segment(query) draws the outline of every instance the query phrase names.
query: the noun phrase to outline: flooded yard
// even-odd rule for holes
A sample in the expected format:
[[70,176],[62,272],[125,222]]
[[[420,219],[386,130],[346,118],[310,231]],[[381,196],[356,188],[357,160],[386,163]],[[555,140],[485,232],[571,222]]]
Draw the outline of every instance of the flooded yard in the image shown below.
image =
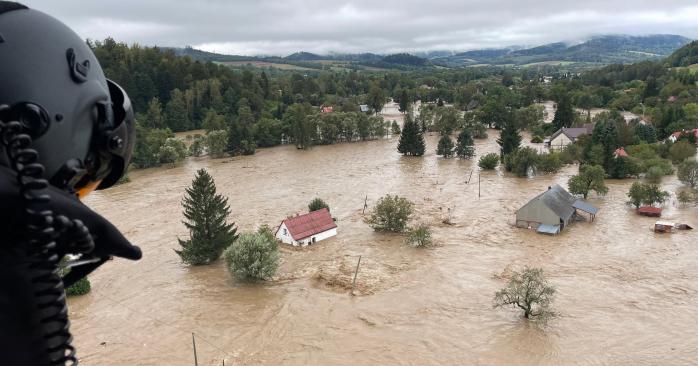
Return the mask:
[[[638,216],[624,203],[631,181],[606,181],[610,192],[604,197],[591,196],[590,201],[601,208],[595,222],[576,222],[558,236],[544,236],[512,226],[515,210],[554,183],[565,186],[578,167],[571,165],[555,175],[542,175],[531,179],[517,178],[498,172],[483,172],[478,180],[477,158],[469,162],[435,157],[437,135],[427,137],[427,154],[422,158],[401,157],[396,151],[397,138],[317,147],[304,151],[287,146],[259,150],[255,156],[220,159],[191,158],[176,167],[133,171],[131,182],[90,196],[86,203],[112,221],[145,252],[141,262],[113,261],[90,276],[93,292],[69,301],[75,343],[83,365],[193,365],[192,333],[196,334],[199,365],[269,365],[622,365],[695,364],[698,348],[698,243],[696,231],[661,235],[649,230],[655,219]],[[179,200],[199,168],[206,168],[216,180],[218,190],[229,198],[232,219],[243,232],[265,224],[276,226],[288,215],[304,211],[312,198],[320,197],[327,201],[338,223],[338,236],[301,250],[282,248],[282,263],[275,280],[257,285],[233,281],[221,262],[203,267],[185,267],[175,253],[178,236],[186,236]],[[561,314],[543,327],[522,320],[519,311],[492,308],[492,296],[504,285],[510,273],[527,265],[543,267],[558,291],[554,307]],[[362,210],[366,196],[370,207],[385,193],[404,195],[415,203],[415,221],[431,224],[436,245],[426,250],[404,246],[402,236],[375,233],[363,221]],[[665,207],[664,219],[698,224],[698,208],[679,208],[670,203]],[[476,141],[478,155],[499,150],[492,130],[489,139]],[[354,297],[345,286],[360,254],[362,258]],[[667,176],[662,187],[672,193],[680,184]],[[450,213],[453,225],[441,224]]]

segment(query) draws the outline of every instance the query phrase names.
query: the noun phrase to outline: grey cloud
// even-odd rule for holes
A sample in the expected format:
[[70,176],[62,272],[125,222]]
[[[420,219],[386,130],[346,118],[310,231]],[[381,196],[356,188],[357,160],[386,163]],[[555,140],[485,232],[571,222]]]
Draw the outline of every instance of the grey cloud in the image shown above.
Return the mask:
[[125,0],[117,1],[37,0],[24,2],[29,6],[46,12],[62,20],[86,38],[99,39],[111,36],[120,41],[147,45],[176,46],[191,45],[213,51],[236,54],[270,54],[283,55],[302,50],[321,53],[332,52],[388,52],[445,49],[461,50],[512,45],[535,45],[562,40],[573,41],[597,34],[618,33],[639,34],[672,33],[697,38],[698,2],[671,0],[606,1],[596,0],[579,1],[559,0],[525,1],[509,0],[431,1],[365,0],[355,1],[317,0],[203,1]]

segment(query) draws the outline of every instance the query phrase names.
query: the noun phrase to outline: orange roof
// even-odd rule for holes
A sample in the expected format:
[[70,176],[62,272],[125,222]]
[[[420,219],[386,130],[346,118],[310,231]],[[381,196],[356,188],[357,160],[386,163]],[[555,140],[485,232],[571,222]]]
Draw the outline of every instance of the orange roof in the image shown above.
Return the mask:
[[300,240],[308,237],[337,227],[331,216],[329,210],[326,208],[325,208],[302,215],[286,219],[282,222],[286,227],[294,240]]
[[628,157],[628,155],[626,151],[625,151],[623,147],[619,147],[621,148],[616,149],[614,153],[615,156],[618,157]]

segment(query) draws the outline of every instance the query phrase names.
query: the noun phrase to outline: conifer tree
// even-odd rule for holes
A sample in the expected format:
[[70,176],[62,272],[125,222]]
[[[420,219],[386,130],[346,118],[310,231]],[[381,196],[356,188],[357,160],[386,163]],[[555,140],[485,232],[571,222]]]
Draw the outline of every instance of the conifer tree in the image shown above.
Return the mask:
[[184,224],[190,231],[190,239],[186,240],[177,239],[182,247],[182,250],[175,250],[184,263],[195,265],[208,264],[219,258],[224,250],[228,247],[237,239],[236,230],[233,223],[226,223],[230,210],[226,198],[216,192],[215,182],[205,169],[200,169],[193,181],[191,187],[186,189],[187,196],[183,199],[182,203],[185,219]]
[[468,159],[472,158],[475,154],[474,143],[472,136],[470,132],[466,127],[459,134],[457,139],[456,150],[455,152],[458,157],[462,159]]
[[410,112],[408,112],[405,121],[403,128],[400,135],[400,140],[398,144],[398,151],[404,155],[419,156],[423,155],[425,151],[425,143],[424,138],[417,123],[413,119]]
[[571,99],[567,93],[564,93],[561,97],[558,103],[558,107],[555,113],[554,118],[552,122],[558,129],[571,127],[571,126],[574,121],[575,116],[572,104]]
[[517,127],[514,122],[507,122],[503,127],[501,131],[500,137],[497,141],[501,148],[500,151],[500,156],[502,160],[507,155],[513,152],[519,148],[522,139],[520,135]]
[[452,140],[449,136],[445,135],[440,138],[440,139],[437,146],[437,150],[436,151],[437,155],[441,155],[445,158],[449,158],[453,155],[454,145]]

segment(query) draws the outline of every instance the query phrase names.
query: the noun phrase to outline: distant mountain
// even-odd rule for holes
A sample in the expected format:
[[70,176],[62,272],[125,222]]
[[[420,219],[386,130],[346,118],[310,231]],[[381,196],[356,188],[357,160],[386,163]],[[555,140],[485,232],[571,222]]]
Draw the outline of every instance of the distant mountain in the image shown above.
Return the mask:
[[242,61],[248,61],[255,60],[258,58],[248,56],[226,55],[204,51],[193,48],[189,46],[182,48],[166,48],[174,51],[176,55],[181,56],[188,56],[195,60],[206,61],[219,62]]
[[434,59],[435,63],[454,67],[478,64],[490,64],[494,65],[509,64],[521,65],[545,62],[568,62],[604,64],[619,63],[630,63],[643,60],[660,59],[667,56],[690,41],[688,38],[676,35],[659,35],[639,36],[617,35],[607,35],[594,37],[582,43],[571,45],[562,42],[552,43],[530,48],[515,50],[511,48],[469,51],[446,57]]
[[401,53],[397,54],[394,54],[386,56],[381,60],[386,63],[395,64],[409,66],[414,66],[419,67],[427,65],[428,61],[427,59],[419,57],[406,53]]
[[305,52],[297,52],[292,54],[285,57],[284,58],[284,59],[292,61],[314,61],[326,59],[326,57],[318,55],[313,53]]
[[[669,58],[670,65],[683,65],[687,63],[698,63],[698,45],[695,41],[689,45],[690,39],[676,35],[650,35],[646,36],[606,35],[593,37],[583,42],[573,44],[558,42],[527,48],[516,46],[494,49],[473,50],[457,53],[453,51],[436,51],[382,55],[371,53],[345,54],[337,53],[323,55],[307,52],[297,52],[285,57],[245,56],[225,55],[198,50],[190,47],[171,49],[178,55],[189,56],[197,60],[219,62],[250,61],[261,61],[275,63],[285,63],[307,68],[321,69],[329,67],[329,63],[321,63],[317,61],[336,61],[331,65],[356,69],[366,68],[399,69],[403,70],[428,67],[435,65],[449,67],[464,67],[476,65],[530,65],[544,63],[570,63],[583,66],[600,66],[619,63],[624,64],[647,60],[662,60],[677,51],[676,55]],[[678,51],[683,46],[687,47]]]

